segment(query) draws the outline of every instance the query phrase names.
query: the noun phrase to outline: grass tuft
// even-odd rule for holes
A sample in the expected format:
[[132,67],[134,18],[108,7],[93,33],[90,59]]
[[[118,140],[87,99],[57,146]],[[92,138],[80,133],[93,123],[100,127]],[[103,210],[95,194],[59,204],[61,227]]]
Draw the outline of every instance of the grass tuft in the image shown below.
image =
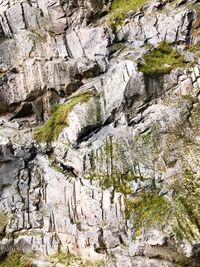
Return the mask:
[[105,267],[104,261],[102,260],[98,260],[94,262],[87,260],[88,261],[83,261],[79,256],[69,253],[61,252],[60,250],[60,252],[51,256],[50,258],[54,265],[55,264],[57,266],[56,264],[59,263],[64,265],[65,266],[71,266],[88,267]]
[[24,254],[20,252],[15,252],[12,254],[8,255],[0,260],[0,267],[34,267],[33,263],[32,265],[33,256]]
[[142,230],[147,228],[150,227],[156,227],[160,228],[161,227],[165,224],[168,217],[169,217],[170,207],[168,201],[164,196],[160,196],[157,192],[145,191],[147,192],[142,192],[137,195],[137,197],[130,199],[126,199],[125,202],[125,208],[126,206],[125,212],[126,218],[129,219],[132,213],[133,215],[134,213],[135,229],[136,229],[135,236],[140,235]]
[[51,115],[47,122],[43,125],[35,129],[34,136],[34,138],[38,141],[42,143],[54,141],[58,138],[59,134],[63,131],[64,128],[68,126],[68,121],[67,119],[69,114],[72,110],[77,104],[89,101],[89,99],[93,96],[93,92],[87,92],[80,95],[78,95],[72,98],[64,104],[59,104],[55,106],[54,107]]
[[183,67],[187,64],[184,59],[183,55],[180,54],[176,51],[173,48],[169,43],[165,42],[161,42],[157,47],[145,54],[143,58],[143,62],[139,63],[138,62],[138,67],[139,71],[152,76],[167,74],[168,74],[174,69],[178,67]]
[[8,222],[8,216],[3,213],[0,213],[0,236],[3,236],[4,234],[4,232]]
[[110,13],[110,22],[113,28],[114,28],[118,25],[122,25],[124,21],[126,14],[130,11],[134,11],[140,8],[144,5],[150,1],[146,0],[113,0],[111,4]]

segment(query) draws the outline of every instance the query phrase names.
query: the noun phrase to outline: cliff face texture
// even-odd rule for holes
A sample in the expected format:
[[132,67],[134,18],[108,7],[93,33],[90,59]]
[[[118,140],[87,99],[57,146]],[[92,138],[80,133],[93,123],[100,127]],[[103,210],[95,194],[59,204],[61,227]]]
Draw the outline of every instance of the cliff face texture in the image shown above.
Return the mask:
[[200,84],[200,28],[199,1],[158,1],[56,0],[0,0],[0,266],[16,266],[61,267],[65,266],[156,267],[200,267]]

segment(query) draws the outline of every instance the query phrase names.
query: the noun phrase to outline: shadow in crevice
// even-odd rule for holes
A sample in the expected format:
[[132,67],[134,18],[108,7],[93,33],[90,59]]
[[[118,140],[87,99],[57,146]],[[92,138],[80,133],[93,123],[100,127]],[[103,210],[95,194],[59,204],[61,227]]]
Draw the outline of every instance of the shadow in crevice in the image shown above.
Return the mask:
[[152,76],[146,74],[142,74],[139,76],[134,77],[136,76],[131,77],[127,85],[125,90],[123,103],[122,106],[122,110],[126,115],[126,117],[128,124],[131,124],[131,120],[138,114],[142,112],[154,101],[158,98],[163,97],[161,96],[165,94],[166,90],[164,87],[165,79],[164,80],[164,75]]

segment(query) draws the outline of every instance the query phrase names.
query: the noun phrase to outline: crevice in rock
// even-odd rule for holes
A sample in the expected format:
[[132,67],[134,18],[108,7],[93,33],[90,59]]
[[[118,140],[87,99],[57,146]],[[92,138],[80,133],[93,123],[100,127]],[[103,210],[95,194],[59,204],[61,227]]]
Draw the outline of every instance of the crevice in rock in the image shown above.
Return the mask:
[[95,125],[85,127],[81,133],[80,133],[78,137],[75,146],[74,144],[74,148],[78,149],[79,148],[81,143],[83,142],[87,142],[88,140],[92,138],[92,136],[99,132],[102,129],[106,126],[114,122],[115,118],[115,114],[117,113],[117,109],[116,109],[112,111],[112,113],[107,119],[104,123],[99,123]]
[[[9,37],[13,37],[13,31],[11,26],[9,22],[9,19],[8,19],[6,11],[3,12],[5,13],[3,13],[6,20],[6,23],[8,27],[10,32],[8,34],[7,32],[8,36]],[[6,35],[6,33],[4,34]]]
[[95,247],[94,251],[95,249],[95,253],[96,252],[100,254],[104,254],[107,253],[107,248],[104,240],[103,233],[103,229],[101,229],[99,230],[98,241],[98,247]]
[[22,17],[24,25],[24,29],[28,29],[28,25],[26,20],[24,8],[23,3],[24,2],[20,3],[22,13]]
[[34,115],[34,113],[32,103],[24,103],[22,106],[16,113],[12,118],[11,116],[11,120],[19,118],[30,117]]

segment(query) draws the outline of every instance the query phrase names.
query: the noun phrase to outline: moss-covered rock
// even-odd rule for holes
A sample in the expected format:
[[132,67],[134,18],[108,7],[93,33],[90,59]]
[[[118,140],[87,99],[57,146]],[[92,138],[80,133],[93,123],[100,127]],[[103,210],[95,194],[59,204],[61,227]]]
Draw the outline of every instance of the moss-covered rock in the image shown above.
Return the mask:
[[15,252],[15,253],[7,255],[0,259],[0,267],[33,267],[35,266],[32,262],[34,258],[34,256],[29,254],[24,254],[20,252]]
[[142,231],[146,229],[155,227],[156,228],[162,228],[165,224],[168,218],[169,218],[170,210],[170,206],[168,201],[166,197],[162,196],[159,195],[158,192],[154,191],[143,191],[145,192],[141,192],[134,198],[130,198],[125,200],[125,214],[127,219],[131,217],[131,214],[135,214],[134,215],[135,235],[140,235]]
[[183,55],[179,54],[171,45],[171,44],[165,42],[161,42],[158,46],[158,47],[154,48],[145,54],[143,58],[143,62],[138,63],[138,70],[148,75],[154,76],[166,74],[170,73],[173,69],[180,67],[185,67],[186,65]]
[[170,234],[176,241],[180,241],[184,239],[190,240],[192,242],[200,239],[200,218],[199,214],[200,200],[199,188],[200,184],[200,177],[195,178],[191,172],[186,171],[186,175],[181,183],[177,185],[177,189],[174,193],[172,198],[166,195],[162,195],[156,190],[149,190],[138,193],[133,197],[126,198],[125,203],[125,214],[127,219],[133,218],[135,229],[135,237],[146,231],[154,228],[164,230],[166,234]]
[[111,4],[110,13],[110,21],[112,26],[115,27],[122,24],[125,18],[126,14],[130,11],[134,11],[140,8],[144,5],[150,1],[147,0],[113,0]]
[[0,213],[0,236],[3,236],[4,235],[4,231],[8,223],[8,216],[6,214],[2,213]]
[[196,176],[191,170],[186,169],[183,174],[183,180],[179,184],[174,192],[173,200],[173,204],[172,208],[173,208],[174,215],[172,219],[172,231],[175,238],[181,240],[185,238],[191,241],[196,240],[200,240],[200,218],[199,214],[200,200],[200,194],[199,190],[200,186],[200,177]]
[[[158,229],[162,230],[173,238],[177,242],[182,242],[182,240],[188,240],[192,243],[200,239],[200,218],[199,214],[200,200],[200,195],[199,156],[199,145],[198,138],[200,129],[199,124],[200,119],[199,104],[196,96],[184,98],[180,96],[176,96],[170,103],[164,102],[172,109],[176,108],[182,114],[188,113],[188,117],[185,115],[185,122],[182,116],[172,123],[167,114],[162,113],[163,118],[159,120],[165,120],[165,127],[164,129],[158,120],[155,125],[153,122],[147,132],[141,133],[133,137],[133,153],[136,153],[139,164],[145,164],[146,169],[152,170],[152,185],[147,187],[140,188],[139,192],[133,192],[125,197],[125,212],[126,218],[131,220],[136,229],[135,234],[137,236],[151,229]],[[166,122],[170,122],[168,127]]]
[[55,264],[59,263],[64,265],[65,266],[72,266],[89,267],[104,267],[105,265],[104,261],[102,260],[92,261],[86,260],[82,260],[81,257],[78,256],[70,253],[60,252],[56,254],[55,254],[50,257],[50,261],[54,264]]
[[[135,235],[140,235],[141,233],[153,228],[159,228],[171,236],[176,242],[180,242],[185,239],[191,242],[200,240],[200,218],[199,214],[200,200],[200,178],[198,173],[199,165],[198,155],[199,147],[194,138],[199,133],[199,117],[198,104],[194,104],[189,118],[190,124],[187,129],[186,123],[179,125],[179,122],[170,129],[171,132],[160,133],[159,127],[153,129],[144,134],[139,135],[135,142],[135,146],[137,150],[138,160],[146,163],[149,168],[155,169],[156,173],[163,177],[162,184],[159,179],[152,184],[152,188],[144,189],[127,197],[125,203],[125,213],[127,218],[132,218],[134,224],[136,228]],[[160,168],[159,163],[161,154],[164,168]],[[169,176],[164,176],[168,170],[172,171]],[[184,100],[177,103],[180,107]]]
[[144,180],[145,178],[143,177],[136,171],[137,165],[136,163],[132,163],[131,159],[128,159],[124,153],[126,150],[125,145],[122,139],[114,139],[111,137],[106,139],[101,147],[97,150],[92,152],[90,156],[90,168],[88,173],[86,177],[91,180],[97,180],[103,190],[110,188],[112,188],[115,192],[119,192],[125,195],[132,193],[131,182],[138,180]]
[[68,121],[67,119],[69,114],[72,110],[77,104],[87,102],[93,96],[93,92],[88,92],[75,96],[68,101],[64,104],[59,104],[55,106],[54,107],[51,115],[47,122],[43,125],[35,130],[34,134],[34,138],[38,141],[44,143],[44,142],[48,142],[55,141],[64,128],[68,126]]

